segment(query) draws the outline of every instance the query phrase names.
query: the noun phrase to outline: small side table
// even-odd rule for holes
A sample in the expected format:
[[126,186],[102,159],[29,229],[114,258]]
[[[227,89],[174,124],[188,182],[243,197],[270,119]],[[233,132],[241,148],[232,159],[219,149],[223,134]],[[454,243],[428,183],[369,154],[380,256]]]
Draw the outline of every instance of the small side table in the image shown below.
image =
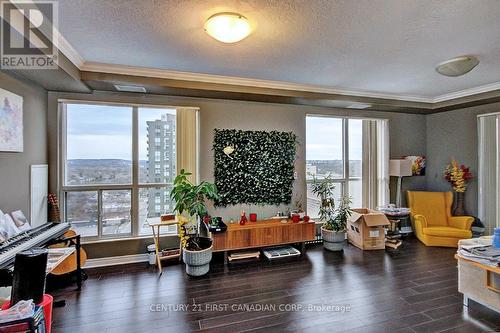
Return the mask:
[[394,223],[399,226],[399,231],[396,230],[397,233],[403,236],[405,236],[412,233],[413,232],[410,219],[410,214],[408,213],[401,213],[383,212],[389,220],[392,223],[390,224]]
[[406,209],[404,211],[380,209],[381,212],[385,214],[390,223],[386,236],[386,249],[388,248],[393,250],[397,250],[402,244],[402,236],[405,236],[412,232],[411,223],[408,223],[410,215]]
[[[177,255],[170,256],[160,257],[160,250],[159,246],[160,238],[160,231],[161,227],[166,226],[174,225],[178,224],[178,219],[163,222],[162,221],[156,222],[151,222],[147,223],[152,227],[153,236],[155,247],[155,251],[156,259],[158,270],[159,275],[162,275],[162,267],[161,260],[166,259],[177,257]],[[179,241],[179,244],[180,251],[178,256],[180,261],[182,257],[182,244],[181,245]]]

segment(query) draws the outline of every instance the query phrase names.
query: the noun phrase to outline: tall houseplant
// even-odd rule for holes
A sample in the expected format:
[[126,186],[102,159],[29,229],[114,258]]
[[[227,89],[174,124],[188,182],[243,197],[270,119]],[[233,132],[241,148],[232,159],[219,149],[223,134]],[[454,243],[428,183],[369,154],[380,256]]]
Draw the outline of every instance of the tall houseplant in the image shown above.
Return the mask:
[[327,175],[321,180],[314,179],[312,186],[312,192],[320,197],[320,201],[319,216],[321,221],[324,222],[321,231],[323,242],[325,249],[332,251],[342,251],[345,244],[346,227],[347,221],[351,213],[350,207],[351,201],[349,197],[345,197],[341,198],[338,208],[335,208],[335,202],[334,193],[335,187],[334,180],[331,175]]
[[200,237],[200,224],[202,220],[208,213],[206,202],[208,199],[213,201],[218,199],[217,190],[214,184],[204,181],[197,185],[194,184],[187,178],[192,174],[182,169],[175,179],[171,193],[171,198],[175,201],[175,206],[174,210],[180,215],[185,214],[196,220],[196,235],[188,235],[186,231],[186,219],[181,216],[179,219],[179,234],[183,248],[183,259],[186,265],[186,273],[193,276],[200,276],[207,273],[212,256],[212,243],[211,239],[204,237]]

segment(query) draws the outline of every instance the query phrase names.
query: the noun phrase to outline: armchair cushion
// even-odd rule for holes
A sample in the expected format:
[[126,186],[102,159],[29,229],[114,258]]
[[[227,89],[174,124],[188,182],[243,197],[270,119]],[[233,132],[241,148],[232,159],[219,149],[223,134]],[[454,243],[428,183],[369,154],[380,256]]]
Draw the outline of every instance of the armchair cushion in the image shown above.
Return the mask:
[[457,228],[466,230],[470,230],[472,224],[474,220],[474,218],[470,216],[453,216],[448,219],[449,226]]
[[471,231],[452,227],[440,226],[435,226],[431,227],[423,228],[423,232],[425,235],[441,237],[456,238],[461,239],[470,238],[472,235]]
[[420,226],[418,227],[424,228],[428,226],[427,220],[426,219],[424,215],[418,214],[414,214],[416,215],[413,215],[414,222]]
[[410,201],[411,210],[412,214],[417,214],[425,216],[427,221],[428,225],[437,226],[447,226],[447,209],[449,209],[445,193],[441,192],[410,192],[409,190],[408,194]]

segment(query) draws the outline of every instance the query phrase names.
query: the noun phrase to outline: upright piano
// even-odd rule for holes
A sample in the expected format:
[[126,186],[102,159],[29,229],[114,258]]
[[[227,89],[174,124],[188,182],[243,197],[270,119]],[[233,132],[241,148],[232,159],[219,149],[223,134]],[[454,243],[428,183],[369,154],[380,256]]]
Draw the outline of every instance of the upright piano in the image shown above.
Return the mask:
[[0,245],[0,286],[8,286],[12,284],[12,270],[16,254],[34,247],[41,247],[49,245],[66,233],[70,227],[69,223],[47,223],[40,226],[24,232],[10,238]]

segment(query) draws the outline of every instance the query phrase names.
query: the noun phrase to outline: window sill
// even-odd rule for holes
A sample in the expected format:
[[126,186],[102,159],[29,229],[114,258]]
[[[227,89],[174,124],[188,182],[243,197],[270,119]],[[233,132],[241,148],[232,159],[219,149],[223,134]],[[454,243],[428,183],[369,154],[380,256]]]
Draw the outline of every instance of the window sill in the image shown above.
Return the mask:
[[[142,235],[144,236],[128,237],[117,238],[101,239],[87,239],[89,240],[82,239],[81,243],[82,245],[89,244],[107,243],[114,242],[127,241],[145,239],[153,239],[153,235]],[[159,236],[161,237],[159,238],[169,237],[174,237],[178,238],[178,234],[163,234]]]

